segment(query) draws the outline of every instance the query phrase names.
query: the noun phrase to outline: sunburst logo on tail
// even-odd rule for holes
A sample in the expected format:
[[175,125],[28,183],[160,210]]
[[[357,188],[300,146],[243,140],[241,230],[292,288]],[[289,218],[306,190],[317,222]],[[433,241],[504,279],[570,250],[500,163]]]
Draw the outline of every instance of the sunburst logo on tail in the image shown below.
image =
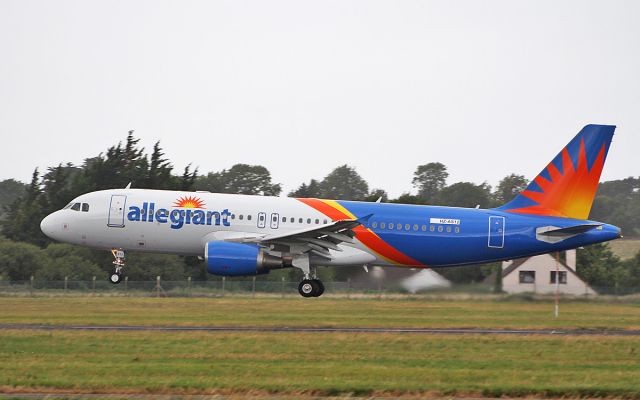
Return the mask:
[[550,180],[546,178],[541,174],[536,177],[534,181],[542,191],[525,190],[520,194],[538,204],[526,207],[508,210],[512,212],[539,215],[549,215],[582,219],[587,219],[589,214],[604,164],[605,158],[605,144],[602,145],[595,160],[589,170],[585,149],[584,140],[581,140],[577,166],[575,166],[566,147],[562,152],[562,173],[552,162],[546,167]]
[[193,196],[183,196],[178,199],[173,205],[174,207],[179,208],[202,209],[203,209],[206,204],[200,198]]

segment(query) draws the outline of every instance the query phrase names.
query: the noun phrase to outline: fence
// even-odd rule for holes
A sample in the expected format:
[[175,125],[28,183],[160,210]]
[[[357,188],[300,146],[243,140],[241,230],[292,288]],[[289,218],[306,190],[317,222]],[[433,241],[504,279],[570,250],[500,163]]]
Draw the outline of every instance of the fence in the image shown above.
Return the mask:
[[[78,281],[66,279],[61,281],[44,281],[33,278],[27,281],[12,281],[0,280],[0,296],[12,296],[100,295],[107,296],[167,297],[221,297],[228,296],[247,297],[266,296],[273,297],[298,296],[298,281],[278,280],[270,280],[234,278],[221,278],[204,281],[196,281],[189,278],[182,281],[165,281],[160,278],[150,281],[132,281],[125,277],[119,284],[115,285],[99,276],[89,281]],[[396,282],[351,280],[345,281],[323,281],[325,288],[325,296],[350,297],[359,297],[406,296],[411,294]],[[445,288],[433,288],[420,291],[419,295],[448,296],[462,296],[467,295],[491,297],[496,295],[492,285],[480,284],[456,285]],[[630,296],[640,299],[640,287],[593,287],[597,295],[570,296],[580,298],[592,298],[600,295],[617,296]],[[542,296],[551,294],[529,292],[517,294],[521,297]]]

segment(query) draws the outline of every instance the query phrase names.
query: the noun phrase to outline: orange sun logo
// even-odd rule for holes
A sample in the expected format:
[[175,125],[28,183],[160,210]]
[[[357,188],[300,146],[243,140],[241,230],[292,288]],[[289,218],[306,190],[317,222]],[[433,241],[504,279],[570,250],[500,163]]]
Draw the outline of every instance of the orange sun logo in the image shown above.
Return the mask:
[[180,197],[174,204],[174,207],[183,208],[193,208],[200,209],[204,208],[205,204],[202,200],[194,196],[186,196],[188,197],[182,196],[184,197]]

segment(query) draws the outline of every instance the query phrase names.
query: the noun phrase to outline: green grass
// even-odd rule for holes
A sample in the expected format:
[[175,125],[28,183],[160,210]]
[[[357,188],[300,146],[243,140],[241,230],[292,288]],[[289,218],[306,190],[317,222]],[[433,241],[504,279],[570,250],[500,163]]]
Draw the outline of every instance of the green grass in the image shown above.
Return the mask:
[[[475,396],[593,397],[640,398],[640,339],[632,337],[591,336],[585,337],[474,335],[295,333],[52,331],[0,330],[0,392],[53,391],[112,393],[216,394],[363,395],[395,396],[400,394]],[[553,303],[390,300],[281,299],[174,299],[80,297],[76,298],[0,298],[0,323],[186,325],[462,327],[511,328],[599,328],[638,329],[640,325],[640,305],[579,302],[562,304],[560,319],[552,319]]]
[[210,325],[265,326],[364,327],[434,327],[529,328],[593,329],[598,328],[621,329],[640,329],[640,303],[623,304],[596,302],[568,302],[560,304],[560,319],[553,318],[553,303],[548,301],[525,302],[505,301],[480,301],[340,299],[304,299],[300,298],[272,299],[230,298],[173,298],[169,299],[110,297],[74,297],[28,298],[5,297],[0,299],[0,323],[124,325],[176,325],[185,326]]

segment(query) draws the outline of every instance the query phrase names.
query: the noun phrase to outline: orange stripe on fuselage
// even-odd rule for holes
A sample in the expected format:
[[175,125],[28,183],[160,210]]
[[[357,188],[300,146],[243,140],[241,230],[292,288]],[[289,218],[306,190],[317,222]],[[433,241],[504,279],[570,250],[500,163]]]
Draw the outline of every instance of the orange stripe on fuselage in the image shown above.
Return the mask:
[[[359,225],[353,229],[357,239],[367,247],[381,257],[397,265],[427,268],[429,267],[399,251],[387,243],[375,233],[362,225]],[[354,215],[336,201],[315,199],[298,198],[298,200],[319,211],[333,220],[357,219]]]

